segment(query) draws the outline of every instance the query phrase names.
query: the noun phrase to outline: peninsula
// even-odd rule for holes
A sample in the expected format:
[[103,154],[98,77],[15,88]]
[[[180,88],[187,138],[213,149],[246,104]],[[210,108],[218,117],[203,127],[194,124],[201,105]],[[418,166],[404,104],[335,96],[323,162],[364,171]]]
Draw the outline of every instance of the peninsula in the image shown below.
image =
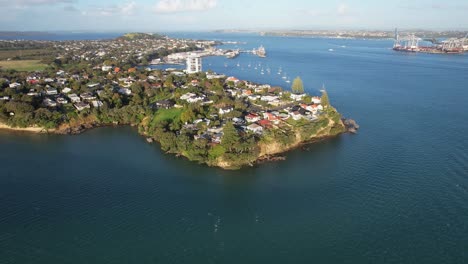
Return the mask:
[[[258,84],[219,74],[210,71],[190,73],[176,70],[151,70],[144,67],[148,62],[174,53],[211,48],[212,42],[172,39],[164,36],[135,33],[114,40],[92,41],[39,42],[29,41],[0,41],[0,56],[6,56],[1,52],[15,52],[21,46],[24,53],[47,66],[40,71],[7,69],[0,70],[0,128],[13,129],[36,132],[64,134],[76,134],[95,127],[114,125],[130,125],[138,127],[139,133],[145,136],[149,142],[157,141],[165,152],[183,156],[193,161],[227,169],[237,169],[274,156],[311,141],[340,134],[358,127],[352,122],[344,122],[341,116],[330,103],[326,91],[322,90],[321,96],[312,96],[304,93],[304,87],[299,77],[294,80],[291,91],[265,84]],[[18,56],[7,61],[20,61],[24,59]]]

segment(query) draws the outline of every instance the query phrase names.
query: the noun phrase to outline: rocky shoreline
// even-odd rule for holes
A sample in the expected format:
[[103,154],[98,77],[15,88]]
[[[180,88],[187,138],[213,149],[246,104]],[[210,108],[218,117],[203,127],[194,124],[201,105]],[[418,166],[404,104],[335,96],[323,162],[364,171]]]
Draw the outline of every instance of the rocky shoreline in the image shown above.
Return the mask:
[[[356,134],[359,126],[355,120],[343,118],[340,123],[343,128],[342,132],[334,135],[329,135],[329,130],[334,124],[327,127],[328,131],[323,133],[325,130],[320,132],[307,140],[299,140],[287,146],[279,146],[264,150],[264,152],[259,154],[258,158],[254,162],[245,165],[253,166],[257,164],[261,164],[269,162],[285,161],[287,158],[284,154],[292,150],[324,140],[328,138],[332,138],[344,133],[349,133]],[[65,124],[58,128],[54,129],[47,129],[39,127],[28,127],[24,128],[12,127],[2,123],[0,123],[0,130],[6,130],[14,132],[27,132],[41,134],[77,135],[78,135],[94,128],[107,127],[114,127],[127,125],[132,126],[137,126],[134,124],[120,124],[116,123],[108,124],[104,124],[97,122],[89,122],[72,126],[68,124]],[[218,167],[229,170],[240,169],[236,167],[233,167],[227,162],[221,160],[214,164],[206,164],[212,167]],[[159,141],[155,138],[149,137],[144,133],[139,132],[140,135],[145,137],[147,142],[151,144]],[[186,157],[181,153],[177,153],[176,157]]]

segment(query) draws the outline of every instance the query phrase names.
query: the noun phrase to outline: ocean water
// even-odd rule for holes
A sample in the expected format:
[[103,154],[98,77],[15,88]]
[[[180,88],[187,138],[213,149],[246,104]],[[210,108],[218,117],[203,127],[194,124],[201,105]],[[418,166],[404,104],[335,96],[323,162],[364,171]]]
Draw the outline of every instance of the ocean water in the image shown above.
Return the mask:
[[[391,41],[261,37],[254,35],[176,33],[176,37],[215,39],[247,42],[237,47],[248,50],[263,44],[269,55],[264,60],[245,53],[233,60],[218,57],[204,58],[204,68],[250,80],[288,87],[282,76],[302,78],[308,92],[316,94],[325,85],[332,103],[343,115],[356,119],[362,128],[357,135],[344,135],[312,145],[308,150],[295,150],[288,153],[286,161],[264,164],[236,171],[225,171],[200,165],[163,153],[156,144],[150,145],[131,128],[105,128],[93,130],[77,136],[35,135],[0,132],[0,263],[381,263],[468,263],[468,115],[465,102],[468,97],[468,55],[437,55],[396,53],[389,49]],[[282,75],[276,74],[281,66]]]

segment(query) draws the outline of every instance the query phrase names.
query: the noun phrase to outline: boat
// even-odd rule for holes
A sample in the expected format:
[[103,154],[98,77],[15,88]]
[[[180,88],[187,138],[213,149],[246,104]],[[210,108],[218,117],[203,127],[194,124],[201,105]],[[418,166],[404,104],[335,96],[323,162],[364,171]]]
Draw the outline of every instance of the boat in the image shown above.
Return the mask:
[[254,49],[253,51],[253,55],[254,54],[262,58],[265,58],[266,56],[266,51],[264,47],[263,46],[262,44],[258,49]]
[[327,51],[333,52],[334,50],[335,49],[330,49]]

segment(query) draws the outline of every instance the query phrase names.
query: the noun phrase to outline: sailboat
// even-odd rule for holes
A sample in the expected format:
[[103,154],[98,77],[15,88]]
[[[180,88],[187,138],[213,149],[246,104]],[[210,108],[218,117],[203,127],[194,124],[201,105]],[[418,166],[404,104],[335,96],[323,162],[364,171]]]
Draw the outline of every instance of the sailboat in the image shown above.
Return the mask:
[[282,71],[282,68],[280,67],[277,74],[280,75],[281,75]]

